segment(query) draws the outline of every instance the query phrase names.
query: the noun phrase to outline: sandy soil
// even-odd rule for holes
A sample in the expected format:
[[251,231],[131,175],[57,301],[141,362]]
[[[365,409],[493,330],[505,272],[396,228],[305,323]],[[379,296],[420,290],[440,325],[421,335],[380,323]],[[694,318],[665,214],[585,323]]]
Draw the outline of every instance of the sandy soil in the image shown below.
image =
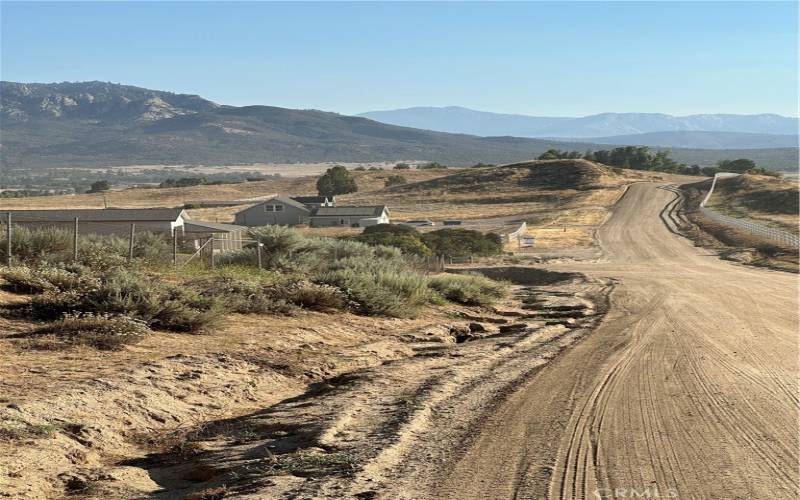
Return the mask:
[[[585,287],[614,282],[608,312],[599,327],[588,336],[592,316],[576,315],[589,323],[565,330],[530,323],[519,335],[468,342],[456,351],[395,362],[333,384],[323,390],[244,418],[249,434],[231,447],[208,435],[213,451],[196,459],[226,477],[250,478],[225,483],[231,498],[388,498],[411,499],[480,498],[616,498],[647,495],[651,498],[796,498],[800,488],[798,465],[798,323],[797,276],[747,267],[720,260],[674,233],[662,221],[677,194],[648,183],[632,186],[598,234],[605,258],[594,263],[551,265],[551,269],[586,271],[589,281],[517,289],[520,304],[550,314],[593,306],[554,302],[554,298],[603,297]],[[174,455],[153,457],[150,466],[169,477],[176,472]],[[248,469],[242,458],[263,449],[260,468]]]
[[[0,354],[3,358],[0,375],[0,498],[59,498],[63,495],[85,498],[137,498],[153,495],[181,498],[220,475],[207,471],[222,470],[223,484],[237,485],[241,446],[264,447],[265,436],[256,430],[266,425],[271,440],[280,437],[272,431],[333,421],[329,411],[319,423],[305,404],[288,417],[290,424],[282,424],[276,416],[343,380],[386,383],[370,372],[394,361],[408,360],[406,387],[398,383],[393,389],[403,410],[421,378],[413,374],[435,358],[441,371],[462,358],[457,349],[465,341],[498,334],[500,326],[517,324],[511,338],[534,323],[557,337],[573,330],[563,326],[565,318],[555,318],[548,327],[547,318],[519,308],[520,301],[512,298],[497,311],[454,306],[432,309],[420,319],[382,319],[343,314],[306,313],[296,317],[230,316],[224,329],[212,335],[187,335],[158,333],[122,351],[102,353],[86,348],[51,351],[34,350],[13,334],[26,331],[33,325],[23,319],[0,318]],[[1,304],[26,302],[27,297],[0,292]],[[314,441],[291,434],[289,438],[312,450]],[[499,335],[482,348],[487,351],[509,340]],[[471,376],[484,376],[466,366]],[[207,448],[217,450],[212,454],[202,454]],[[271,415],[265,425],[263,412]]]

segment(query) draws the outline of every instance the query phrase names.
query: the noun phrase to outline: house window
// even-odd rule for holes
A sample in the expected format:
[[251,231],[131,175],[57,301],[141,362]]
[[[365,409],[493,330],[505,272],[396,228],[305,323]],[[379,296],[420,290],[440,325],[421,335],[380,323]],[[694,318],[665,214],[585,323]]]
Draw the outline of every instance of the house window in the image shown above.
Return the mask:
[[282,204],[272,205],[266,204],[268,205],[264,205],[264,208],[265,212],[280,212],[284,211],[284,207]]

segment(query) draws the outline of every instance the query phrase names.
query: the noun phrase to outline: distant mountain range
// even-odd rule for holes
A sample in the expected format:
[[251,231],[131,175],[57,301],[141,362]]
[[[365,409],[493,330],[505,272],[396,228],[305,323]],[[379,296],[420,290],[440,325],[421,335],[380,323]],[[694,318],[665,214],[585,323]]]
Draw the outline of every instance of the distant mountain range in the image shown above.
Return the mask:
[[[556,117],[542,117],[477,111],[461,107],[416,107],[396,110],[367,112],[360,115],[384,123],[454,133],[460,133],[484,136],[501,136],[506,135],[534,138],[561,138],[606,143],[623,143],[691,148],[754,148],[789,147],[797,143],[791,140],[798,133],[798,119],[771,114],[747,115],[721,114],[710,114],[679,116],[651,113],[606,113],[576,118]],[[639,136],[648,133],[684,132],[662,136]],[[716,132],[713,137],[708,134],[695,134],[689,132]],[[772,134],[783,136],[778,138],[767,137]],[[741,134],[758,134],[749,137]]]
[[[600,144],[514,137],[481,137],[424,130],[381,123],[365,118],[312,110],[297,110],[266,106],[235,107],[217,104],[195,95],[178,94],[104,82],[59,83],[50,84],[0,82],[0,168],[42,168],[62,166],[102,166],[148,164],[229,164],[263,162],[308,162],[331,161],[354,162],[412,160],[429,160],[452,165],[468,165],[476,163],[507,163],[531,159],[551,148],[577,150],[609,148]],[[764,150],[673,150],[673,158],[686,163],[711,164],[720,159],[747,157],[772,168],[795,168],[797,153],[796,147]]]
[[644,145],[653,147],[674,148],[724,149],[733,149],[737,148],[748,149],[798,147],[798,135],[732,132],[694,131],[666,131],[604,137],[597,137],[584,139],[589,142],[604,144]]

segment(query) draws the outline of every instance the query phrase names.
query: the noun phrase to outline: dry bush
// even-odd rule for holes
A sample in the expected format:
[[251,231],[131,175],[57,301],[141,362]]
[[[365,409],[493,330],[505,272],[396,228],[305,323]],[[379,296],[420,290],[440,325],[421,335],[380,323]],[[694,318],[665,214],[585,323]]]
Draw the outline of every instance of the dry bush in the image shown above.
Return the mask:
[[[151,332],[145,322],[125,316],[117,316],[106,314],[84,313],[86,314],[67,314],[61,319],[34,330],[26,335],[34,339],[33,347],[37,347],[35,342],[37,337],[45,337],[43,342],[39,347],[46,346],[51,349],[53,344],[70,345],[86,345],[101,350],[120,350],[126,345],[137,343]],[[52,339],[54,343],[47,341]]]
[[99,284],[95,287],[66,290],[48,290],[41,294],[34,296],[30,303],[30,314],[35,318],[49,320],[55,319],[67,313],[77,312],[128,316],[145,322],[153,328],[185,332],[200,332],[212,327],[221,316],[220,304],[211,297],[202,296],[192,289],[152,279],[152,277],[121,269],[116,269],[98,276]]
[[324,311],[339,310],[345,308],[347,302],[344,293],[339,289],[333,286],[322,284],[317,284],[305,281],[301,281],[292,285],[288,290],[288,296],[290,301],[301,308],[319,311]]
[[492,280],[484,276],[472,274],[441,274],[429,278],[429,286],[449,301],[467,305],[478,305],[483,306],[490,305],[508,295],[509,288],[506,284]]

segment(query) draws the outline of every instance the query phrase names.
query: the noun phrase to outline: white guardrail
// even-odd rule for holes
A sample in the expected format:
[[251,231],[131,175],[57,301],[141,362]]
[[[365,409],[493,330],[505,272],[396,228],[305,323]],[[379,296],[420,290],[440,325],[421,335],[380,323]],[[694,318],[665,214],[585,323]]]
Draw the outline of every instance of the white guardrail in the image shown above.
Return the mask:
[[713,192],[718,178],[734,177],[741,174],[731,173],[717,173],[714,177],[711,187],[705,198],[700,204],[700,210],[703,215],[714,221],[724,225],[756,235],[774,242],[795,247],[800,247],[800,237],[789,232],[774,228],[765,226],[737,218],[724,215],[710,209],[705,206]]

